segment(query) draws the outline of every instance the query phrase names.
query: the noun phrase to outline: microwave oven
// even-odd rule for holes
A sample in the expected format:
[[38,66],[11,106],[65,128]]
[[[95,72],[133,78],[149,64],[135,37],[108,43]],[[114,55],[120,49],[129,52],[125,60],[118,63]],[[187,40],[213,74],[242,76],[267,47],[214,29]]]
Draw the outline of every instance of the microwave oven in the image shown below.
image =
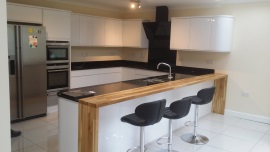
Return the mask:
[[46,45],[47,55],[47,63],[68,63],[69,61],[69,50],[70,46],[69,42],[65,41],[47,41]]

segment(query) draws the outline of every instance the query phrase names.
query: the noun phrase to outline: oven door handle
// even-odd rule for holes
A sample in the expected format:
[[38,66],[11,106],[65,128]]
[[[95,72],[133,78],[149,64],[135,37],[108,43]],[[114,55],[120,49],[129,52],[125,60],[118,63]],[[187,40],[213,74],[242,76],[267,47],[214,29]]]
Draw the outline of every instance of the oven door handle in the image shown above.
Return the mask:
[[49,73],[54,72],[60,72],[65,71],[69,71],[69,69],[65,69],[61,70],[48,70]]
[[59,46],[47,45],[47,48],[59,48],[68,49],[70,47],[67,45],[61,45]]

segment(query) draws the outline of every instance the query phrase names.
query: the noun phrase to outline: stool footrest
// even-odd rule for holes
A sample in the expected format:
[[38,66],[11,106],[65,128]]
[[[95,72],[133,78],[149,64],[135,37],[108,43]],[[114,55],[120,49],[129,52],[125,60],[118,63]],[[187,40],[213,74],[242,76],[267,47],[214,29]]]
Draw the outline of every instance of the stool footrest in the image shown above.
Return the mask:
[[184,126],[191,127],[195,126],[195,123],[190,121],[188,121],[184,124],[186,125]]
[[168,143],[163,143],[159,142],[160,140],[165,139],[169,139],[169,137],[162,137],[158,139],[157,142],[158,145],[163,145],[164,144],[171,145],[173,143],[166,142]]

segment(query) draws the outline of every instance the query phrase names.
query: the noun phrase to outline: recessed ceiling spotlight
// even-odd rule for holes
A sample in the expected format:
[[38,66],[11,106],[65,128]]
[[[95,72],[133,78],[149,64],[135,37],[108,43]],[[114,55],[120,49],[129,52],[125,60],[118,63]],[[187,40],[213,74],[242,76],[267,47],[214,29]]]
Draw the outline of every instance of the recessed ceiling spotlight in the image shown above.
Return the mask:
[[140,5],[141,1],[139,0],[130,0],[130,8],[134,9],[137,8],[141,8],[141,3]]

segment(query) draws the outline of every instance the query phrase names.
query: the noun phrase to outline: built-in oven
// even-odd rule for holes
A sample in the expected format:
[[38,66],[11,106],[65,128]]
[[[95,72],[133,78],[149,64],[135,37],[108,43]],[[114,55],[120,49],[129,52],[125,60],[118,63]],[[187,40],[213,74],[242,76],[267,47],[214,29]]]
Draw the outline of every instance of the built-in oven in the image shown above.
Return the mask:
[[51,92],[58,91],[62,90],[69,89],[69,63],[50,63],[52,64],[47,64],[47,92]]
[[69,61],[69,51],[70,45],[68,41],[47,41],[46,45],[47,53],[47,63],[68,63]]

